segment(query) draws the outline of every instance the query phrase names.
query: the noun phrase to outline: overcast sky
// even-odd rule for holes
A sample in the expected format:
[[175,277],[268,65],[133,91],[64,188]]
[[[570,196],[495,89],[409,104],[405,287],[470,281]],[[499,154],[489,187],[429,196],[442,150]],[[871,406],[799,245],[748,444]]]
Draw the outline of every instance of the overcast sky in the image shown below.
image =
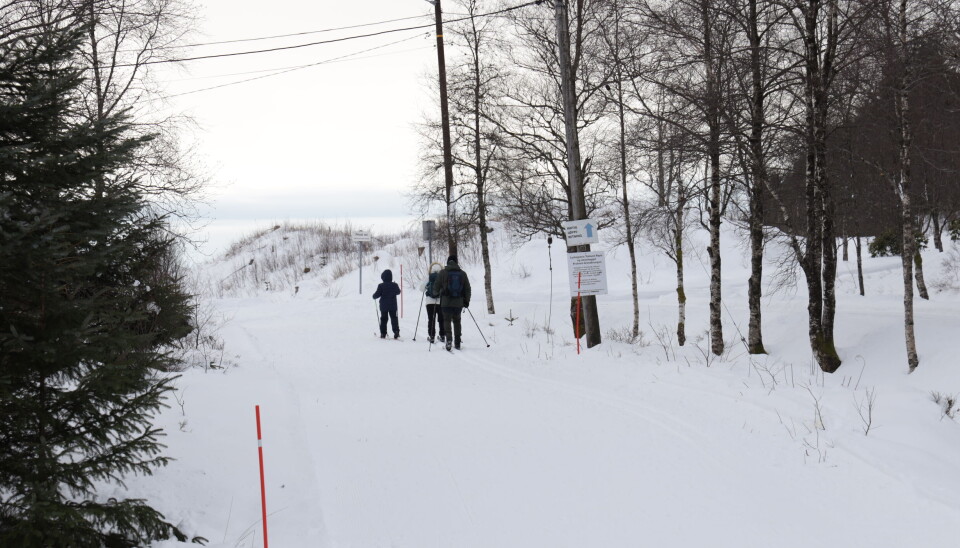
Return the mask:
[[[183,94],[171,99],[171,108],[192,115],[199,126],[193,136],[201,159],[212,175],[211,246],[222,246],[227,236],[247,227],[290,219],[350,219],[375,229],[394,229],[402,218],[413,220],[405,195],[415,177],[417,153],[415,125],[434,104],[436,62],[435,38],[430,29],[418,29],[259,54],[190,61],[178,72],[164,71],[165,87],[169,95]],[[410,17],[416,18],[328,32],[189,48],[188,56],[219,54],[296,45],[433,23],[433,7],[423,0],[330,0],[296,1],[208,0],[198,6],[199,34],[191,43],[236,40],[360,25]],[[208,91],[190,92],[270,74],[256,71],[287,68],[345,57],[340,60]]]

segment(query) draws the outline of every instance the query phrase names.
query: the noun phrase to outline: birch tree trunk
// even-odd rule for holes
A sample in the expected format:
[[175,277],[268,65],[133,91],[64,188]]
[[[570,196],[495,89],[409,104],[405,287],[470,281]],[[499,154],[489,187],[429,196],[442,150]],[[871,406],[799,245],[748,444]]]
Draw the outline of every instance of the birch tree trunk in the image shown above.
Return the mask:
[[[472,28],[474,39],[472,43],[473,47],[474,83],[473,95],[474,109],[474,166],[476,182],[478,215],[481,249],[481,254],[484,270],[484,282],[487,310],[489,314],[496,314],[492,292],[492,272],[489,249],[486,192],[486,176],[484,163],[482,159],[483,148],[481,128],[481,99],[482,93],[480,49],[481,39],[475,23],[475,19],[471,18]],[[476,8],[475,4],[470,4],[471,11]]]
[[864,280],[862,262],[862,249],[860,236],[855,237],[855,247],[857,262],[857,269],[859,288],[859,293],[862,297],[865,295]]
[[925,282],[924,277],[922,257],[920,252],[919,245],[914,254],[914,273],[919,296],[925,300],[929,300],[929,294]]
[[749,0],[748,27],[751,55],[751,131],[749,139],[752,177],[749,202],[749,223],[751,262],[751,274],[748,281],[748,301],[749,315],[748,338],[747,345],[750,354],[766,354],[762,338],[761,314],[763,239],[763,211],[762,190],[767,184],[767,174],[763,143],[764,117],[764,91],[762,83],[761,48],[758,17],[757,0]]
[[[480,230],[481,255],[484,268],[484,284],[486,299],[487,310],[489,314],[495,314],[495,310],[492,292],[492,274],[490,258],[488,235],[486,204],[482,199],[478,204],[478,210]],[[482,187],[477,190],[483,191]]]
[[942,253],[944,250],[942,238],[942,223],[941,225],[939,210],[935,208],[931,211],[932,226],[935,249]]
[[620,131],[620,140],[619,144],[620,150],[622,201],[622,206],[625,224],[626,240],[630,260],[633,314],[632,334],[634,338],[639,336],[639,305],[636,258],[635,242],[630,211],[630,203],[628,193],[626,155],[626,125],[623,98],[622,81],[618,64],[618,72],[617,85]]
[[[613,43],[609,45],[615,67],[616,83],[616,101],[618,109],[619,133],[619,149],[622,208],[625,226],[626,240],[630,261],[633,315],[632,334],[634,338],[639,337],[639,304],[636,257],[634,230],[632,224],[628,186],[627,145],[626,140],[626,120],[623,85],[624,78],[623,71],[623,63],[620,56],[621,52],[621,10],[618,3],[614,3],[615,21],[613,32]],[[661,190],[663,182],[662,150],[659,154],[659,171]],[[662,193],[659,199],[663,200]]]
[[701,3],[704,47],[704,60],[706,79],[706,115],[709,135],[708,136],[707,150],[710,169],[709,194],[709,223],[710,241],[708,252],[710,259],[710,293],[709,316],[711,351],[714,355],[722,355],[724,348],[723,331],[721,315],[722,297],[720,239],[721,212],[720,143],[720,133],[719,94],[713,49],[710,1],[706,0]]
[[684,285],[684,275],[683,234],[685,201],[684,184],[678,184],[678,204],[674,217],[675,221],[674,234],[675,257],[677,282],[678,314],[677,336],[678,346],[684,346],[686,338],[685,330],[686,308],[686,300]]
[[656,120],[657,132],[657,170],[658,174],[657,179],[657,203],[658,207],[665,207],[667,203],[667,198],[669,191],[666,187],[666,182],[664,158],[664,153],[666,145],[664,139],[665,123],[661,120]]
[[[800,3],[803,16],[801,32],[804,46],[803,57],[803,94],[805,114],[806,166],[805,183],[806,247],[799,261],[806,279],[808,292],[808,335],[814,357],[822,371],[833,373],[840,367],[841,361],[836,351],[833,336],[833,319],[835,312],[835,299],[834,290],[836,249],[832,227],[832,210],[825,170],[825,142],[828,105],[827,101],[836,50],[838,9],[835,0],[828,0],[825,15],[820,0],[806,0]],[[820,32],[825,34],[825,44]]]
[[911,187],[910,169],[911,165],[910,148],[912,138],[909,117],[910,105],[909,101],[910,65],[908,49],[907,26],[907,0],[899,0],[898,33],[902,72],[896,96],[896,107],[899,129],[899,144],[900,168],[898,192],[901,204],[902,240],[902,249],[901,258],[903,274],[904,296],[904,319],[905,341],[909,373],[913,371],[919,366],[914,327],[913,279],[913,265],[914,257],[917,253],[910,191]]

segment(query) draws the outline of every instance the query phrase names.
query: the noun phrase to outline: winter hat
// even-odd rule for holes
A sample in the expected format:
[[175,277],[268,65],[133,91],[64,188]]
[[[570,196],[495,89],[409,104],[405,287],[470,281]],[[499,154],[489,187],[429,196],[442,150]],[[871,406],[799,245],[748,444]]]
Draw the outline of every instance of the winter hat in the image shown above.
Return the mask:
[[455,255],[450,255],[447,260],[447,264],[449,265],[454,264],[454,265],[458,263],[457,256]]

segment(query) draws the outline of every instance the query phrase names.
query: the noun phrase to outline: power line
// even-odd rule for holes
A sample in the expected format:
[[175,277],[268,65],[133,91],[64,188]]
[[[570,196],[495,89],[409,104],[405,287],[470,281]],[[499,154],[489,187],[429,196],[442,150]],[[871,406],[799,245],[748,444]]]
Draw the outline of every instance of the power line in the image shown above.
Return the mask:
[[203,80],[241,76],[253,74],[260,74],[268,72],[273,72],[293,68],[301,67],[306,65],[296,65],[294,66],[289,66],[268,68],[262,69],[231,73],[202,76],[197,76],[181,78],[168,78],[163,81],[167,82],[177,82]]
[[[318,45],[327,44],[382,35],[386,34],[411,30],[418,30],[435,27],[431,24],[387,30],[333,39],[258,50],[251,50],[238,52],[171,59],[166,59],[151,61],[144,61],[139,63],[121,64],[115,65],[119,67],[125,67],[182,62],[206,59],[238,56],[287,50],[296,49]],[[480,17],[494,16],[533,5],[541,4],[544,0],[534,0],[523,4],[475,16]],[[447,23],[454,23],[471,19],[471,16],[447,21]]]
[[356,39],[376,36],[386,34],[411,30],[418,30],[434,26],[431,24],[383,31],[328,40],[257,50],[189,57],[176,59],[149,61],[138,63],[122,64],[116,65],[119,67],[127,67],[154,64],[160,64],[189,61],[246,55],[296,49],[317,45],[333,43]]
[[417,15],[374,22],[351,25],[339,27],[275,35],[207,42],[180,45],[160,46],[155,49],[174,49],[196,47],[237,43],[259,41],[265,40],[324,33],[378,25],[413,19],[417,19],[428,17],[428,15]]
[[380,56],[411,51],[415,51],[434,47],[432,44],[428,46],[417,48],[411,48],[370,56],[366,56],[354,59],[343,59],[356,55],[422,37],[429,37],[429,34],[418,34],[414,36],[372,48],[352,53],[339,57],[319,62],[305,64],[276,67],[230,73],[170,79],[164,80],[167,82],[178,82],[215,79],[266,73],[275,73],[279,74],[283,71],[307,68],[317,65],[335,61],[367,59]]
[[[351,57],[397,44],[421,37],[421,35],[418,35],[359,51],[313,63],[286,68],[274,69],[266,69],[276,71],[269,74],[259,76],[185,92],[169,95],[154,100],[163,100],[231,86],[263,79],[284,74],[295,71],[320,65],[346,60]],[[415,49],[424,49],[422,48],[412,48]]]

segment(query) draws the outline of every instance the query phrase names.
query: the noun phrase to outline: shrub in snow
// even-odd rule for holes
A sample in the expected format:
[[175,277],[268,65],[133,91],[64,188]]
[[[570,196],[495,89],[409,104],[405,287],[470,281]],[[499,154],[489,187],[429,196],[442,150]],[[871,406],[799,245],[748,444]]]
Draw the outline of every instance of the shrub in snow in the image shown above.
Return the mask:
[[960,248],[955,244],[946,252],[941,264],[942,266],[940,279],[936,280],[933,285],[939,291],[960,291]]
[[942,415],[951,418],[955,418],[957,413],[957,395],[946,395],[936,391],[932,391],[931,394],[931,399],[941,407]]

